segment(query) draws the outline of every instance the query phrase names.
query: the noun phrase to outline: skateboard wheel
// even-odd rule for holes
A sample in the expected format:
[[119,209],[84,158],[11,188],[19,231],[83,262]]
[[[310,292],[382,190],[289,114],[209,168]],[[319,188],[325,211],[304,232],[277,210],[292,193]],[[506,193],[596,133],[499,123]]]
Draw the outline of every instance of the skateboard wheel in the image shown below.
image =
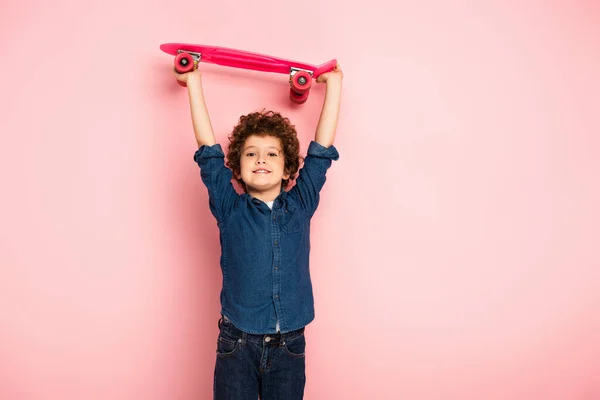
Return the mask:
[[304,71],[300,71],[295,73],[292,78],[290,84],[292,89],[297,93],[302,93],[307,92],[310,88],[312,84],[312,77],[308,72]]
[[296,92],[292,89],[290,89],[290,97],[291,101],[297,104],[301,104],[305,103],[308,97],[309,93],[308,91],[301,93]]
[[175,63],[175,70],[180,74],[189,72],[193,70],[195,66],[193,57],[187,53],[179,53],[175,58],[174,65]]

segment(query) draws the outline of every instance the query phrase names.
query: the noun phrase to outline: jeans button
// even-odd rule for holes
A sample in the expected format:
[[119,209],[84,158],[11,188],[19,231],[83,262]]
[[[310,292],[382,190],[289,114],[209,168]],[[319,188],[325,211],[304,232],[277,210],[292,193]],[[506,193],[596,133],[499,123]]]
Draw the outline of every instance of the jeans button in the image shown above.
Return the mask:
[[265,342],[268,342],[266,343],[270,342],[271,338],[267,336],[265,339]]

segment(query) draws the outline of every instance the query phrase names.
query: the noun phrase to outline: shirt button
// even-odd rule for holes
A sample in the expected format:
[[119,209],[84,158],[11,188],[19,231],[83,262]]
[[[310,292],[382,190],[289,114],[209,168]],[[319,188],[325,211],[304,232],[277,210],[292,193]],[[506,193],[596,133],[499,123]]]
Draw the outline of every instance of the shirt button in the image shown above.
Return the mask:
[[274,245],[278,245],[278,241],[276,241],[275,240]]
[[279,270],[279,267],[277,266],[276,265],[275,270]]
[[279,297],[279,295],[276,294],[275,297],[277,300]]
[[265,342],[268,342],[266,343],[270,342],[271,338],[267,336],[265,339]]

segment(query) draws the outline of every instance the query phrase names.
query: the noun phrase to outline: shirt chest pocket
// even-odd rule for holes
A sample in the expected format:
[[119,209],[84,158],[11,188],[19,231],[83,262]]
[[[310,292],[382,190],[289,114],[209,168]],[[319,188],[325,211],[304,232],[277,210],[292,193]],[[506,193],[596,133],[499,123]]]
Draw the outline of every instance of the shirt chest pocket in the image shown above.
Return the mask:
[[300,232],[302,229],[304,222],[300,211],[294,208],[296,207],[290,205],[283,209],[283,213],[281,217],[279,222],[281,230],[288,235]]

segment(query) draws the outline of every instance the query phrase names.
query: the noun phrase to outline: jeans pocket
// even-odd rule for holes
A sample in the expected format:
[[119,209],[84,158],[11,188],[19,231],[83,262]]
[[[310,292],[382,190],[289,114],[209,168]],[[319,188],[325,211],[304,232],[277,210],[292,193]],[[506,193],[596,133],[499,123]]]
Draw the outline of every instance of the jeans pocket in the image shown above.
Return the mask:
[[216,352],[218,357],[228,357],[234,355],[238,349],[240,344],[238,340],[233,340],[229,338],[225,337],[221,334],[220,334],[217,341],[217,348]]
[[284,346],[287,354],[292,357],[296,358],[300,358],[305,357],[305,349],[306,345],[305,336],[303,333],[291,339],[286,339]]

